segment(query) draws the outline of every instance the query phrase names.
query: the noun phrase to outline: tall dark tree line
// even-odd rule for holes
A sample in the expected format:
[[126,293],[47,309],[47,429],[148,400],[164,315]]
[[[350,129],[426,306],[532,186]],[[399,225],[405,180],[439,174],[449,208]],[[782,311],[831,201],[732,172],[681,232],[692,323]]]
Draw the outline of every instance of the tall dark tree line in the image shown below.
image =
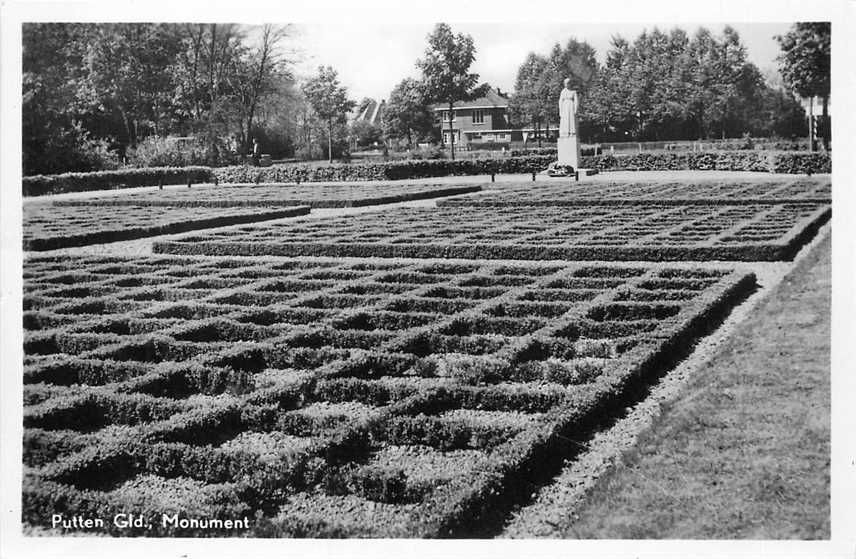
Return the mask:
[[800,111],[798,100],[766,83],[757,67],[748,60],[746,50],[736,30],[727,25],[719,38],[703,27],[690,36],[680,28],[665,32],[656,28],[642,33],[632,43],[618,35],[613,38],[603,66],[595,61],[593,48],[572,38],[563,50],[558,44],[547,56],[530,53],[519,70],[510,109],[516,125],[529,127],[540,122],[554,122],[562,78],[571,77],[573,87],[581,92],[580,133],[585,141],[697,139],[738,137],[748,133],[754,136],[791,136],[800,132],[800,124],[792,116]]

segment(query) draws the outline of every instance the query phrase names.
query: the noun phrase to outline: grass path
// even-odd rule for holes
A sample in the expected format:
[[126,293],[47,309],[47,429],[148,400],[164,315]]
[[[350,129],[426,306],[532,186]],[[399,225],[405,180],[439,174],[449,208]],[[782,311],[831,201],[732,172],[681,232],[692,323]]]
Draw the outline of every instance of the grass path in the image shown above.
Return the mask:
[[560,486],[572,478],[560,475],[535,507],[518,515],[504,536],[587,538],[734,539],[827,539],[830,534],[830,240],[828,235],[753,309],[751,314],[692,376],[675,398],[662,404],[662,414],[612,470],[599,479],[581,501],[568,508],[556,509],[572,502],[560,496],[573,488]]

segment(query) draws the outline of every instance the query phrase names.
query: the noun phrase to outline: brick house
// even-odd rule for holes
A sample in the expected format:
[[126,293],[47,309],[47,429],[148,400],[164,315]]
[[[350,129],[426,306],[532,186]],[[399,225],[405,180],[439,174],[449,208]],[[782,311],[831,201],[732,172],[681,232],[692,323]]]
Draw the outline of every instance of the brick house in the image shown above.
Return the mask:
[[[470,101],[454,103],[451,118],[455,145],[463,148],[478,149],[478,144],[497,143],[523,142],[532,135],[532,129],[512,128],[508,118],[509,98],[497,88],[489,90],[485,96]],[[444,145],[449,144],[449,111],[448,104],[434,104],[433,109],[436,116],[436,125],[441,128],[441,137]],[[549,138],[549,131],[541,130],[546,133]]]

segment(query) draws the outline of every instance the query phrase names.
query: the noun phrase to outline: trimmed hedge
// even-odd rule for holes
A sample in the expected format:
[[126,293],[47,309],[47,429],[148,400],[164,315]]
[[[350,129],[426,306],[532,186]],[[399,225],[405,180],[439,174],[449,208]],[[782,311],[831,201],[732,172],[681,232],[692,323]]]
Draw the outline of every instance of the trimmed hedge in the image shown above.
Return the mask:
[[[439,258],[529,260],[550,260],[685,261],[729,260],[734,261],[769,261],[790,260],[831,216],[831,207],[820,207],[810,217],[800,221],[799,227],[778,239],[761,243],[750,242],[723,246],[639,246],[631,242],[618,246],[607,246],[523,244],[438,244],[427,240],[422,243],[400,244],[382,243],[276,242],[240,241],[195,239],[191,241],[156,241],[152,247],[153,252],[191,256],[301,256],[399,258]],[[393,308],[397,311],[412,311],[420,309]],[[435,309],[439,306],[432,301],[430,305]]]
[[351,164],[338,164],[315,167],[303,165],[276,165],[264,168],[240,166],[214,169],[214,174],[220,182],[229,183],[266,182],[298,182],[392,180],[449,176],[460,176],[493,174],[538,173],[546,168],[555,158],[548,155],[490,159],[456,160],[413,160],[386,162],[371,162]]
[[760,151],[731,151],[644,153],[621,155],[607,155],[581,157],[581,168],[593,168],[604,171],[615,170],[661,171],[666,170],[724,170],[800,174],[831,173],[831,155],[827,152],[784,152]]
[[76,192],[163,185],[185,184],[189,181],[195,183],[211,182],[213,178],[212,169],[208,167],[196,166],[192,167],[160,167],[84,173],[66,173],[58,175],[40,175],[24,177],[22,181],[23,196],[37,196],[70,192]]
[[[636,386],[668,370],[674,356],[691,350],[694,338],[712,328],[755,284],[754,275],[726,270],[671,269],[652,266],[368,262],[199,260],[153,257],[114,260],[91,257],[33,258],[27,262],[31,293],[56,301],[41,312],[66,304],[61,288],[87,281],[113,285],[124,276],[144,275],[147,268],[170,266],[159,275],[176,278],[162,287],[194,286],[203,290],[178,305],[139,308],[135,313],[59,325],[38,333],[44,356],[28,355],[26,386],[32,391],[25,413],[25,477],[23,521],[30,526],[45,526],[52,514],[87,514],[107,518],[119,511],[157,517],[162,511],[200,518],[254,517],[253,531],[207,535],[270,535],[442,537],[474,534],[517,499],[517,491],[530,491],[534,470],[553,468],[568,456],[563,446],[570,433],[576,441],[594,421],[624,409],[640,392]],[[211,315],[208,285],[223,289],[243,264],[281,272],[278,277],[257,281],[251,277],[234,289],[301,292],[290,304],[263,309],[223,306],[221,316]],[[523,291],[536,295],[571,288],[598,287],[601,299],[586,296],[560,314],[543,312],[543,303],[519,302]],[[394,300],[383,293],[399,293],[399,301],[474,303],[456,316],[390,312]],[[615,301],[619,291],[695,291],[686,301]],[[293,324],[289,312],[302,313],[306,303],[319,303],[327,315]],[[97,323],[113,334],[85,340],[64,332]],[[206,535],[155,524],[147,536]],[[347,287],[391,286],[390,292],[367,290],[339,295]],[[462,355],[455,350],[465,347],[480,354],[483,344],[497,349],[490,355]],[[116,298],[136,293],[145,286],[113,293]],[[378,336],[394,338],[357,349]]]
[[[129,169],[113,171],[25,177],[22,182],[23,196],[36,196],[60,193],[174,184],[213,182],[232,183],[354,181],[389,180],[472,175],[534,173],[542,171],[556,159],[550,148],[533,155],[486,159],[458,160],[413,160],[312,166],[303,164],[277,165],[266,167],[235,166],[218,168],[198,167]],[[713,150],[706,152],[668,152],[621,155],[583,155],[580,167],[604,170],[736,170],[802,174],[831,172],[831,156],[828,152],[750,151]]]
[[132,169],[89,173],[69,173],[58,175],[25,177],[22,182],[23,196],[36,196],[63,193],[174,184],[213,182],[226,183],[243,183],[298,182],[396,180],[403,179],[493,174],[536,173],[545,169],[555,158],[549,154],[520,157],[473,160],[412,160],[385,162],[373,162],[316,166],[303,164],[277,165],[269,167],[234,166],[218,168],[200,167]]

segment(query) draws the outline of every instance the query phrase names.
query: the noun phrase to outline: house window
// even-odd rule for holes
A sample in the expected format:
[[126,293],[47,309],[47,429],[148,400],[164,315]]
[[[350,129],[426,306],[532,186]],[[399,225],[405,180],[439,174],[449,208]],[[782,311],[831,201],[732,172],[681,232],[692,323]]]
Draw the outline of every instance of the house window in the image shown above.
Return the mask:
[[[450,118],[449,115],[449,111],[443,111],[442,114],[442,120],[445,122],[449,122]],[[451,119],[453,123],[455,120],[455,111],[454,112],[453,110]]]
[[[456,144],[459,144],[461,140],[459,139],[461,138],[460,134],[460,130],[454,130],[454,140]],[[450,141],[448,131],[444,131],[443,134],[443,142],[447,145]]]
[[474,109],[472,115],[472,120],[473,124],[484,124],[484,114],[483,110],[479,109]]

